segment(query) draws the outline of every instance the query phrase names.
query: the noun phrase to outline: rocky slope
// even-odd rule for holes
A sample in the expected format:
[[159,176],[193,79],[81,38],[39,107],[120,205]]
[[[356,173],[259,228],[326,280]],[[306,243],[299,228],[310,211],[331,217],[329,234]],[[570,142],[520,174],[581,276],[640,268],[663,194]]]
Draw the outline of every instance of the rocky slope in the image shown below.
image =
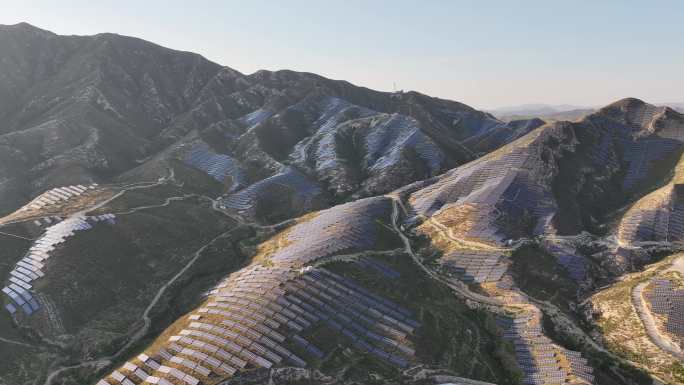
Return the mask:
[[[285,162],[308,168],[308,176],[342,200],[355,192],[366,195],[395,188],[406,182],[433,175],[523,134],[536,124],[505,124],[488,115],[458,103],[428,97],[417,93],[397,94],[382,93],[306,73],[260,71],[249,76],[210,62],[198,55],[170,50],[138,39],[111,34],[91,36],[59,36],[25,24],[0,27],[0,48],[5,54],[0,65],[0,117],[1,199],[4,213],[11,211],[27,199],[50,187],[106,180],[133,168],[171,146],[181,144],[188,133],[202,131],[211,146],[234,158],[247,174],[250,183],[278,173]],[[357,136],[366,136],[376,124],[382,129],[403,131],[390,140],[369,138],[373,143],[355,142]],[[460,142],[482,135],[497,136],[466,148]],[[345,164],[338,177],[324,168],[332,160]],[[388,170],[388,175],[377,176],[382,170]]]

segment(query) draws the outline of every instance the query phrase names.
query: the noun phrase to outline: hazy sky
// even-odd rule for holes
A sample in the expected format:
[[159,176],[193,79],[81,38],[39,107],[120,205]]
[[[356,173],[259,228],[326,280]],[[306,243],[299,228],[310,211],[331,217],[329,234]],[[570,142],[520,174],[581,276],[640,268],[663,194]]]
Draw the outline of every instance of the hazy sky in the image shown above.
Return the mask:
[[264,1],[201,1],[98,0],[94,1],[0,1],[0,25],[24,21],[60,34],[89,34],[111,32],[140,37],[168,47],[199,53],[214,61],[246,73],[262,69],[289,69],[312,72],[380,90],[392,90],[394,82],[400,88],[456,100],[480,108],[487,108],[532,103],[602,105],[630,95],[655,103],[684,101],[684,1],[559,1],[437,1],[370,0]]

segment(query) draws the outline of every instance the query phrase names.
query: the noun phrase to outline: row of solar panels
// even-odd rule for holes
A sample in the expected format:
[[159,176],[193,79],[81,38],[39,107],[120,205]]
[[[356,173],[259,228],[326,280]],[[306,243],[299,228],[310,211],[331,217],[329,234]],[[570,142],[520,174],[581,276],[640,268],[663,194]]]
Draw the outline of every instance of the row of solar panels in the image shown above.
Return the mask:
[[[188,323],[167,341],[165,348],[182,353],[183,359],[161,358],[159,362],[169,366],[173,362],[183,375],[188,375],[202,383],[216,377],[228,376],[250,364],[259,367],[269,368],[285,360],[295,366],[306,366],[306,362],[282,344],[287,341],[312,358],[324,358],[325,352],[298,334],[316,324],[321,324],[349,339],[354,346],[395,365],[406,366],[408,362],[404,355],[413,355],[414,351],[403,344],[407,336],[418,324],[410,318],[410,312],[389,301],[368,292],[344,278],[326,270],[310,269],[298,275],[277,268],[251,267],[223,282],[212,292],[205,306],[189,316]],[[129,377],[138,376],[132,363],[120,370]],[[157,381],[165,377],[157,372],[143,373]],[[168,373],[169,380],[180,377]]]
[[358,264],[364,267],[376,270],[386,278],[395,279],[399,278],[401,275],[400,273],[386,265],[372,258],[363,257],[359,259]]
[[376,224],[377,218],[388,212],[390,208],[390,200],[385,198],[369,198],[334,207],[320,212],[314,217],[289,229],[287,235],[288,244],[278,250],[270,257],[273,262],[296,262],[302,264],[330,255],[353,248],[358,249],[370,248],[374,245],[377,231]]
[[684,289],[677,289],[674,282],[668,279],[654,279],[649,290],[647,291],[645,296],[651,306],[653,312],[666,316],[665,324],[665,328],[667,332],[674,334],[681,338],[684,338]]
[[523,384],[539,384],[570,383],[578,379],[583,382],[592,383],[594,378],[592,373],[594,369],[587,365],[587,360],[581,357],[580,353],[568,350],[556,345],[542,333],[539,317],[532,312],[521,314],[515,317],[498,317],[497,322],[504,331],[504,338],[512,341],[515,349],[518,364],[525,375],[523,379]]
[[229,175],[232,179],[231,192],[243,187],[246,182],[246,176],[238,161],[227,155],[214,153],[206,144],[202,143],[193,147],[184,157],[184,162],[189,165],[201,170],[219,182],[224,182]]
[[632,142],[626,146],[630,149],[626,153],[630,156],[626,160],[629,162],[627,172],[623,181],[623,188],[630,189],[634,187],[639,181],[643,180],[656,162],[664,159],[671,154],[681,148],[682,144],[675,140],[663,138],[650,138]]
[[98,186],[95,182],[89,186],[79,185],[56,188],[47,191],[39,196],[23,207],[21,210],[26,210],[31,209],[38,210],[44,207],[68,200],[74,197],[79,196],[88,190],[92,190]]
[[85,217],[81,216],[69,218],[48,228],[40,238],[36,240],[24,257],[16,263],[15,267],[10,271],[9,284],[2,290],[13,301],[4,307],[13,315],[20,309],[27,315],[31,315],[40,308],[39,303],[31,293],[32,287],[32,282],[45,276],[44,270],[45,262],[50,256],[50,252],[59,244],[76,231],[87,230],[91,228],[93,223],[104,221],[111,223],[115,217],[112,213],[97,216]]
[[242,211],[247,211],[253,209],[256,205],[257,201],[261,196],[274,187],[279,186],[284,186],[288,188],[307,204],[315,197],[323,193],[318,185],[311,181],[302,173],[291,167],[286,167],[284,170],[275,175],[259,181],[245,188],[226,197],[221,200],[221,207],[231,209]]

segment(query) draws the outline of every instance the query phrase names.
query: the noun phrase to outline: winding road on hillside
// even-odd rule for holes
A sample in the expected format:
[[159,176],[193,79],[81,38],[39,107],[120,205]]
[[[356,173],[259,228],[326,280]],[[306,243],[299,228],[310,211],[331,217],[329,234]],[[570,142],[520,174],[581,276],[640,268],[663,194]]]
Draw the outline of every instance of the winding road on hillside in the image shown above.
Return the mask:
[[410,255],[415,264],[430,277],[442,283],[447,286],[455,292],[461,297],[483,304],[494,306],[498,308],[504,306],[504,302],[499,300],[482,295],[474,293],[465,287],[461,287],[444,279],[423,264],[419,257],[415,253],[412,248],[410,241],[403,232],[398,223],[400,215],[400,207],[405,211],[399,197],[391,195],[386,196],[392,200],[392,226],[397,235],[400,237],[404,245],[405,252]]
[[475,293],[469,290],[466,285],[460,286],[446,280],[424,265],[420,259],[413,250],[410,241],[402,231],[398,223],[400,215],[400,207],[404,214],[407,212],[402,203],[400,197],[391,194],[385,196],[392,199],[393,204],[392,221],[392,225],[395,231],[401,238],[406,252],[421,269],[432,278],[442,283],[454,291],[455,294],[461,298],[473,301],[487,306],[492,310],[496,309],[500,312],[526,306],[535,306],[539,308],[547,315],[551,318],[553,322],[568,333],[573,335],[595,350],[608,354],[619,361],[623,361],[595,341],[571,319],[556,306],[547,301],[543,301],[532,298],[523,293],[519,290],[515,290],[523,299],[529,301],[528,303],[505,303],[504,301]]
[[453,229],[446,226],[433,217],[426,219],[426,223],[434,227],[438,228],[440,233],[444,234],[449,240],[457,244],[466,248],[477,250],[485,250],[495,252],[502,252],[509,251],[512,249],[498,247],[494,246],[481,242],[471,241],[463,239],[457,238],[453,233]]

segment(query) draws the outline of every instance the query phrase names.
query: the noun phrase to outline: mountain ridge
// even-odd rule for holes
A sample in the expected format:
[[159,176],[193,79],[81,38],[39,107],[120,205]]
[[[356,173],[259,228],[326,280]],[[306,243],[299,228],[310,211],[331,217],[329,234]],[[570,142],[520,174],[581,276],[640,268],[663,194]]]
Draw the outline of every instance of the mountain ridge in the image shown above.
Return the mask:
[[[39,55],[31,49],[47,42],[42,41],[21,49],[6,36],[0,43],[14,47],[13,57],[24,58],[40,65],[29,74],[2,67],[3,72],[16,73],[4,83],[15,85],[11,95],[0,96],[9,111],[1,112],[5,122],[0,131],[4,133],[2,142],[19,150],[22,155],[13,157],[12,163],[25,163],[30,172],[28,178],[15,176],[18,186],[25,185],[23,196],[36,194],[35,185],[40,189],[65,183],[90,182],[129,170],[134,166],[130,159],[142,159],[160,151],[193,130],[213,124],[235,124],[235,120],[259,110],[263,119],[310,94],[338,96],[358,105],[385,113],[404,113],[416,118],[424,131],[448,150],[456,162],[463,162],[473,155],[458,142],[481,132],[478,125],[486,124],[489,131],[497,124],[504,130],[515,130],[489,116],[461,103],[429,97],[415,92],[401,94],[383,93],[310,74],[285,70],[274,72],[262,70],[248,76],[211,62],[196,54],[171,50],[140,39],[111,34],[101,34],[93,36],[64,37],[57,35],[42,36],[60,49]],[[71,138],[81,138],[68,144],[59,137],[53,148],[44,133],[49,128],[52,132],[69,130]],[[51,184],[52,179],[60,180],[61,168],[80,170],[68,181]],[[33,29],[20,24],[10,30]],[[10,108],[14,103],[23,104],[23,108]],[[461,125],[452,130],[457,119]]]

